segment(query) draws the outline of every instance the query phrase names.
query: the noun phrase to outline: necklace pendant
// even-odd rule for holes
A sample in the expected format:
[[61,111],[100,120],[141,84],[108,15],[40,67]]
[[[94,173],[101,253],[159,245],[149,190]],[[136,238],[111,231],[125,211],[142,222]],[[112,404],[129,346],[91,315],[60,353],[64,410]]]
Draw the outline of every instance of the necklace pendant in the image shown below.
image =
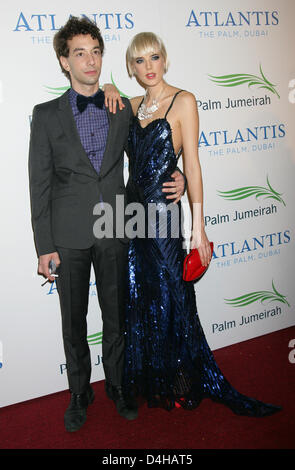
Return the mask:
[[158,102],[157,104],[154,100],[152,104],[148,109],[147,107],[147,111],[148,111],[152,113],[153,113],[158,110]]
[[159,106],[159,103],[155,100],[153,100],[152,105],[149,107],[148,108],[144,102],[139,106],[138,113],[137,115],[139,120],[142,120],[151,118],[153,113],[158,110]]
[[150,118],[153,115],[149,114],[143,112],[142,113],[139,109],[138,114],[137,116],[139,120],[142,120]]

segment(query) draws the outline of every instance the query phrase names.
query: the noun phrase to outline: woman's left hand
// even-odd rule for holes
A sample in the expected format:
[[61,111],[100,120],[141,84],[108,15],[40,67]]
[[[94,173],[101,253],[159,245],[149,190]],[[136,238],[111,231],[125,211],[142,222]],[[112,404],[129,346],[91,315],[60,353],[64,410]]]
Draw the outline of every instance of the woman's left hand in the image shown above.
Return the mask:
[[203,229],[194,234],[193,232],[190,245],[190,249],[198,248],[196,249],[198,249],[202,265],[205,266],[209,265],[212,256],[211,254],[211,250],[210,243],[208,239],[204,229]]
[[119,110],[121,111],[125,106],[119,93],[117,89],[114,85],[110,84],[105,84],[103,87],[104,92],[105,96],[105,106],[109,108],[109,111],[115,114],[117,109],[116,107],[118,102]]

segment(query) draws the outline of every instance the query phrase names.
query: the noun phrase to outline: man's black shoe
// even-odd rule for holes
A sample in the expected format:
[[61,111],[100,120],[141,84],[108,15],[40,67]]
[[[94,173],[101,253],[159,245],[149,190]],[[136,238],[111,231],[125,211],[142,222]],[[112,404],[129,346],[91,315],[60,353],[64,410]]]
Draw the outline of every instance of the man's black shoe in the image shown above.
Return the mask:
[[138,411],[136,402],[130,401],[128,402],[124,396],[123,392],[122,387],[118,386],[113,386],[106,381],[105,386],[107,396],[114,401],[117,410],[120,415],[129,420],[133,420],[136,419],[138,415]]
[[94,393],[90,385],[88,389],[85,393],[79,394],[71,393],[71,399],[70,404],[65,413],[64,417],[64,421],[65,427],[68,432],[74,432],[78,430],[82,427],[86,420],[87,416],[87,409],[88,405],[94,401]]

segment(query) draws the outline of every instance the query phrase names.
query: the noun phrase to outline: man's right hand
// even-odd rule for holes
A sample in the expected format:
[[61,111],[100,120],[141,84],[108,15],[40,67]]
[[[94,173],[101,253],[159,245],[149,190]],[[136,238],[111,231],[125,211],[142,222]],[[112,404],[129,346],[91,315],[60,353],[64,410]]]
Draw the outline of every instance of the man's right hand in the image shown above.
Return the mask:
[[39,256],[38,267],[38,273],[42,275],[50,281],[54,282],[55,278],[55,277],[50,275],[49,268],[49,264],[51,260],[54,262],[57,267],[60,265],[60,260],[59,256],[57,252],[47,254]]

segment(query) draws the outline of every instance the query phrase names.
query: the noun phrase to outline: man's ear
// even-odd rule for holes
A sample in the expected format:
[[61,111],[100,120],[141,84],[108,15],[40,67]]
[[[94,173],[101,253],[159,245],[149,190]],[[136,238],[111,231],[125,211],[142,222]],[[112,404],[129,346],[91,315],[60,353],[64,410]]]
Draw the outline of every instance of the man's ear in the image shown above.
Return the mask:
[[60,62],[63,68],[68,72],[70,71],[70,68],[67,58],[63,56],[60,56]]

